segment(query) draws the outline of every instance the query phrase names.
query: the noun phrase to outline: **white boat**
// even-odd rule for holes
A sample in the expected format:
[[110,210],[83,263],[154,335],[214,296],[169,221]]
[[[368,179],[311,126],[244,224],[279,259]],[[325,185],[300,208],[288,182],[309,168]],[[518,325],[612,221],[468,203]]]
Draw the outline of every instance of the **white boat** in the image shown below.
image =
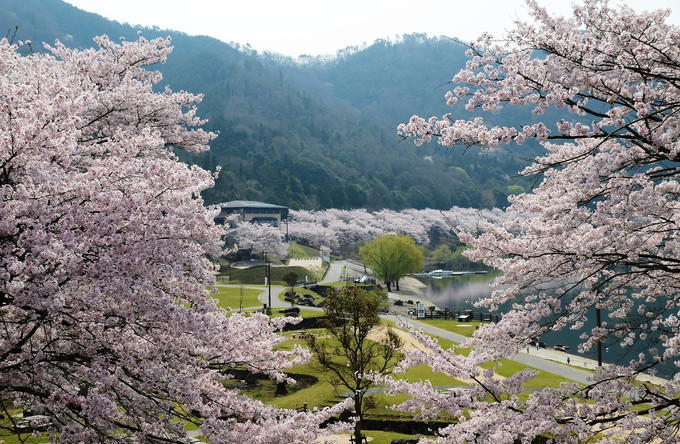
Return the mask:
[[411,276],[416,277],[420,277],[437,278],[437,279],[446,277],[459,276],[471,275],[478,274],[486,274],[486,271],[479,272],[471,271],[456,271],[437,269],[429,272],[415,273]]

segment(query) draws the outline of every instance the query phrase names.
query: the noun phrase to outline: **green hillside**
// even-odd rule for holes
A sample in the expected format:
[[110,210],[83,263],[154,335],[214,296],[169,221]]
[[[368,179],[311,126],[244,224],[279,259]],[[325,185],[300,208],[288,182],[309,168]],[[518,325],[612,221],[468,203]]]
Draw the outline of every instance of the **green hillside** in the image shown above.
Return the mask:
[[487,152],[440,151],[432,158],[436,143],[416,149],[410,141],[402,142],[396,134],[397,125],[415,113],[427,116],[452,111],[442,103],[447,81],[464,63],[464,47],[451,38],[407,35],[397,42],[379,40],[366,49],[348,48],[339,52],[336,60],[306,58],[304,64],[276,54],[262,54],[208,37],[197,37],[156,28],[137,28],[82,11],[59,0],[0,0],[0,28],[16,40],[32,40],[33,50],[42,50],[39,42],[60,40],[70,46],[83,48],[93,45],[92,37],[98,34],[136,39],[139,31],[147,38],[171,35],[175,49],[166,64],[158,67],[164,74],[164,83],[176,90],[185,90],[206,95],[199,108],[200,115],[209,119],[206,128],[220,133],[210,152],[192,156],[180,154],[183,160],[213,170],[219,165],[223,170],[215,187],[203,196],[210,203],[239,199],[267,201],[299,209],[352,208],[383,209],[505,206],[507,193],[525,189],[528,184],[515,177],[530,146],[512,155],[506,150]]

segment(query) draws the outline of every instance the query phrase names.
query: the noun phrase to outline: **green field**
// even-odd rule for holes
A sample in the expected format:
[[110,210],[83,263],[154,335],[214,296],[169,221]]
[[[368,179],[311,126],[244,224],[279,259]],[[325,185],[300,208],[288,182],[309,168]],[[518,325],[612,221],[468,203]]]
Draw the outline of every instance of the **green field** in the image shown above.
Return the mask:
[[473,321],[461,323],[455,320],[447,319],[449,320],[439,319],[418,319],[418,321],[444,330],[459,334],[467,337],[471,337],[475,330],[484,324],[478,321]]
[[390,432],[378,431],[370,430],[366,430],[361,432],[369,438],[373,438],[369,442],[372,444],[390,444],[394,439],[405,438],[414,438],[410,435],[406,435],[398,433]]
[[[342,400],[341,394],[348,389],[334,385],[329,382],[328,374],[315,369],[313,362],[303,365],[298,365],[286,371],[299,381],[299,384],[288,386],[288,395],[275,395],[276,382],[267,379],[258,380],[254,387],[240,388],[245,394],[277,407],[299,409],[305,405],[310,409],[336,404]],[[217,293],[211,294],[222,308],[230,307],[238,312],[238,307],[260,307],[258,296],[267,288],[256,289],[233,287],[215,286]],[[413,367],[403,374],[395,374],[395,377],[402,378],[412,381],[430,381],[431,384],[442,388],[467,385],[468,383],[434,371],[427,365],[419,365]],[[408,395],[398,394],[392,396],[385,393],[379,393],[374,396],[378,402],[377,407],[367,413],[367,418],[382,418],[410,420],[414,414],[395,411],[391,407],[408,399]],[[523,385],[528,389],[519,396],[523,399],[531,395],[533,389],[558,386],[563,382],[569,382],[565,378],[540,370],[537,376]],[[449,320],[419,320],[425,323],[466,336],[471,336],[475,329],[479,327],[480,322],[468,322],[463,324]],[[522,364],[510,360],[503,360],[496,364],[489,363],[483,367],[495,366],[495,373],[502,377],[507,377],[525,368]],[[372,443],[389,443],[393,439],[406,436],[401,434],[367,430],[363,434],[373,438]],[[298,345],[305,347],[306,341],[293,337],[295,330],[282,333],[287,339],[276,348],[289,350]],[[324,315],[323,311],[306,309],[301,307],[300,316],[306,318],[316,317]],[[12,444],[22,442],[15,436],[0,436],[0,444]],[[438,338],[441,346],[447,348],[456,345],[452,341]],[[324,329],[306,330],[318,336],[322,336],[326,334]],[[46,437],[29,439],[25,442],[46,442]],[[283,316],[276,308],[271,316]],[[459,353],[466,354],[469,349],[458,349]],[[226,383],[228,385],[241,383],[233,380]],[[439,419],[444,420],[449,419],[444,415]],[[390,322],[383,322],[388,325],[395,326]]]
[[298,258],[319,257],[320,255],[319,250],[299,244],[295,242],[291,242],[288,251],[288,258]]
[[[231,268],[227,275],[230,277],[229,284],[265,285],[266,267],[263,265],[243,269],[239,268]],[[286,273],[291,271],[297,273],[299,282],[305,282],[305,277],[312,282],[319,278],[312,272],[302,267],[271,266],[271,281],[273,285],[286,285],[282,277]]]
[[[33,436],[30,434],[20,434],[22,435],[11,434],[6,430],[2,429],[2,427],[11,427],[11,425],[8,417],[0,415],[0,444],[21,444],[26,443],[30,444],[35,443],[46,443],[48,440],[46,435],[40,436]],[[21,409],[9,407],[8,414],[16,419],[16,416],[21,414]]]
[[217,289],[217,293],[210,294],[212,297],[218,300],[218,307],[223,308],[229,308],[238,311],[240,307],[260,307],[263,305],[259,302],[258,297],[264,290],[243,288],[237,287],[229,287],[217,286],[212,288]]
[[[336,388],[329,383],[326,374],[314,370],[312,365],[302,365],[290,370],[295,373],[305,374],[319,378],[319,383],[300,390],[290,395],[277,397],[269,396],[262,400],[280,407],[294,408],[302,406],[306,401],[309,407],[329,405],[340,400],[337,396]],[[402,375],[394,375],[400,378],[404,378],[410,381],[430,381],[431,385],[444,387],[451,386],[463,386],[469,384],[444,374],[434,372],[429,366],[419,365],[413,367]],[[558,387],[561,383],[570,381],[553,373],[537,370],[539,374],[524,384],[527,390],[522,396],[527,397],[536,389],[547,387]],[[385,405],[370,412],[368,416],[376,415],[380,416],[397,414],[409,418],[410,414],[401,413],[390,410],[388,406],[407,400],[403,395],[392,396],[380,395],[381,401]],[[514,361],[507,359],[496,363],[487,363],[486,368],[495,366],[495,373],[502,377],[507,377],[527,367]],[[467,331],[469,336],[479,323],[466,323],[467,326],[460,326],[456,321],[442,321],[448,330],[460,333]],[[281,344],[281,348],[290,349],[296,344],[305,347],[305,342],[298,339],[292,339],[292,332],[287,332],[286,336],[290,338]],[[446,349],[457,344],[449,340],[438,338],[441,346]],[[311,331],[317,335],[325,335],[323,329]],[[458,353],[467,354],[469,349],[459,349]],[[305,312],[301,312],[301,316],[306,316]],[[271,393],[274,393],[272,384]]]
[[[280,408],[301,409],[305,404],[309,410],[335,404],[343,400],[340,396],[346,389],[335,386],[329,382],[327,373],[315,370],[313,362],[296,366],[286,371],[298,380],[299,384],[288,386],[288,394],[279,396],[275,395],[276,384],[273,380],[260,379],[254,387],[240,388],[243,393]],[[382,392],[374,395],[378,406],[367,413],[367,418],[383,418],[409,420],[413,418],[413,414],[393,410],[392,406],[408,400],[408,396],[403,394],[389,395]],[[435,386],[447,387],[468,385],[466,383],[442,373],[435,373],[429,366],[419,365],[413,367],[403,374],[395,374],[396,377],[414,381],[428,381]],[[219,292],[212,296],[219,300],[220,307],[237,307],[241,299],[241,287],[216,287]],[[548,387],[556,387],[567,379],[540,370],[537,376],[524,384],[529,389]],[[373,438],[372,444],[389,443],[393,439],[407,436],[402,434],[369,430],[365,430],[364,435]],[[503,360],[495,370],[499,376],[507,377],[526,367],[518,363],[510,360]],[[276,348],[289,350],[298,345],[305,346],[305,341],[297,338],[293,339],[294,330],[283,333],[287,339]],[[458,327],[458,322],[433,320],[426,323],[444,327],[448,330],[460,333],[466,329],[474,331],[475,325],[471,327]],[[0,436],[0,444],[18,444],[22,442],[37,443],[46,442],[46,437],[30,438],[26,441],[21,441],[15,436]],[[253,304],[257,297],[265,288],[261,289],[243,289],[243,305]],[[299,312],[301,317],[312,317],[324,315],[322,311],[303,309]],[[325,329],[313,329],[307,331],[318,336],[325,336]],[[452,341],[440,339],[440,345],[444,347],[455,345]],[[521,399],[530,396],[533,390],[527,390],[520,395]],[[240,380],[230,380],[226,385],[239,384]],[[278,309],[272,316],[279,316]],[[468,350],[461,349],[461,353],[465,354]],[[440,420],[447,419],[445,414]],[[486,367],[494,365],[490,362]]]
[[36,437],[29,435],[24,434],[20,435],[3,435],[7,432],[0,432],[0,444],[21,444],[44,443],[48,442],[47,436]]

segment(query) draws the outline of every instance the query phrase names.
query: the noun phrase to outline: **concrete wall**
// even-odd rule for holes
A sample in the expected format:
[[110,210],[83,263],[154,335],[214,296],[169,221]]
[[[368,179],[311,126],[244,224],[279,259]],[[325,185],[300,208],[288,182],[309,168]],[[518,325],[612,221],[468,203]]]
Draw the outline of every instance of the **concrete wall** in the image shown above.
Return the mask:
[[293,258],[289,259],[288,266],[299,266],[305,268],[321,268],[323,264],[321,257],[316,257],[314,258]]

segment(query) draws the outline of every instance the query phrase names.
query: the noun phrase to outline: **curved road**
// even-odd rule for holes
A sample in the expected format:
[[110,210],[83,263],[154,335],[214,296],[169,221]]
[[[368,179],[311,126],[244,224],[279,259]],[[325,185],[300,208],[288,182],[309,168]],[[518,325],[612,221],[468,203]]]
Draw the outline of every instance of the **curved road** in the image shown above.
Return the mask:
[[[562,376],[573,381],[586,384],[593,375],[593,373],[570,365],[560,363],[539,356],[546,353],[542,350],[531,349],[530,353],[521,352],[510,359],[530,367]],[[407,319],[402,316],[392,315],[384,315],[383,318],[398,323],[407,322],[422,330],[426,333],[447,339],[457,343],[462,343],[467,339],[465,336],[455,333],[412,319]]]

